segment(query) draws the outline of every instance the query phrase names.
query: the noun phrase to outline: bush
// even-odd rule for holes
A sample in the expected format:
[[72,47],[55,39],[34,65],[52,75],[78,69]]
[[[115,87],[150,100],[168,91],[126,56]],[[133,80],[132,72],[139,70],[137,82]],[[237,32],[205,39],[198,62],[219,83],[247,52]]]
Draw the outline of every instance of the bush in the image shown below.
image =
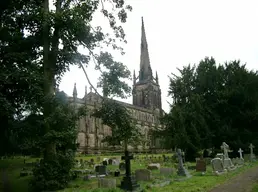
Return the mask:
[[33,173],[34,176],[31,182],[32,187],[34,192],[35,191],[55,191],[67,187],[68,183],[72,178],[70,171],[73,166],[73,162],[74,156],[72,152],[68,152],[64,154],[58,153],[60,154],[56,155],[52,160],[45,161],[47,160],[42,159],[39,165],[34,168]]

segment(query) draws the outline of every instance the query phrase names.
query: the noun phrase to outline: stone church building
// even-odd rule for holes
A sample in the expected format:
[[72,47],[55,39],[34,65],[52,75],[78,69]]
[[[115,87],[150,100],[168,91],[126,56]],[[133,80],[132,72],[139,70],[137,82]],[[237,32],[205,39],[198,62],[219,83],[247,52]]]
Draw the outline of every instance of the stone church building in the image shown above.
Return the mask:
[[[130,146],[132,149],[140,151],[158,148],[160,148],[158,139],[153,136],[152,131],[163,127],[160,124],[159,119],[163,113],[161,98],[161,90],[159,84],[157,71],[154,78],[150,63],[150,59],[148,51],[148,47],[144,25],[143,19],[142,17],[141,38],[140,68],[138,76],[137,77],[134,71],[133,77],[133,86],[132,93],[133,99],[132,104],[130,104],[118,101],[116,101],[126,106],[131,113],[136,122],[138,127],[144,135],[141,143],[136,146]],[[83,117],[78,123],[79,130],[78,135],[77,142],[79,146],[79,151],[88,153],[106,150],[113,148],[111,146],[107,146],[107,144],[102,142],[102,139],[112,134],[111,128],[102,124],[101,119],[88,116]],[[76,83],[73,92],[73,97],[68,98],[76,107],[85,106],[90,110],[93,110],[94,108],[98,107],[101,102],[101,98],[90,89],[90,93],[85,90],[85,95],[82,99],[77,97],[77,94]]]

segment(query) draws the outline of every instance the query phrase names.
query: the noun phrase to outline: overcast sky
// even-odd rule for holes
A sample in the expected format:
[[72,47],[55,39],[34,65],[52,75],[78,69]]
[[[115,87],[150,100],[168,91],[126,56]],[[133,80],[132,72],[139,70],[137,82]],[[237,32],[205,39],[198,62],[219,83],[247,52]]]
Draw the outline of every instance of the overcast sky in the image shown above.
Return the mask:
[[[169,107],[166,101],[172,101],[167,96],[169,81],[168,76],[171,72],[175,73],[177,69],[185,65],[197,63],[206,56],[212,56],[220,63],[231,60],[240,59],[243,63],[247,63],[248,69],[258,69],[258,0],[156,0],[127,0],[126,2],[133,7],[133,11],[129,13],[127,22],[123,25],[128,43],[123,46],[126,53],[123,57],[117,52],[112,52],[115,59],[124,63],[132,71],[135,69],[138,74],[139,69],[140,59],[141,18],[143,15],[152,69],[154,73],[158,70],[159,79],[162,92],[162,102],[164,111],[168,111]],[[85,92],[85,85],[89,87],[82,70],[76,67],[72,67],[70,71],[65,74],[60,85],[60,90],[64,91],[71,97],[74,83],[77,82],[78,97],[83,97]],[[107,21],[99,14],[95,14],[93,25],[101,25],[108,31]],[[91,68],[87,69],[92,83],[96,85],[98,74]],[[125,100],[125,102],[132,103],[131,97]]]

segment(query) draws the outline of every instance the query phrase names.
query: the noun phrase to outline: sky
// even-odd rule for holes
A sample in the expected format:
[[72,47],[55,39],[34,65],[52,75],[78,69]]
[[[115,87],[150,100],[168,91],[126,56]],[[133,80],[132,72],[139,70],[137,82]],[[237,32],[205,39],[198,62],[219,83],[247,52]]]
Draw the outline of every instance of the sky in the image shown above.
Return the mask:
[[[154,74],[158,71],[160,85],[162,92],[162,106],[165,111],[169,111],[169,104],[166,102],[171,102],[171,98],[167,97],[169,82],[168,76],[172,73],[177,73],[177,69],[189,64],[196,64],[207,56],[214,57],[218,64],[227,61],[240,59],[242,63],[246,63],[247,68],[257,70],[258,68],[258,0],[172,0],[126,0],[126,3],[131,5],[134,9],[128,15],[127,21],[123,26],[128,44],[122,45],[126,54],[122,56],[118,51],[111,51],[115,60],[122,62],[128,67],[132,73],[134,69],[138,75],[140,64],[141,17],[143,16],[147,39],[151,65]],[[89,87],[82,69],[78,69],[78,66],[73,66],[64,76],[59,88],[72,97],[74,83],[76,83],[79,98],[83,97],[85,93],[85,86]],[[104,31],[110,31],[107,21],[101,14],[95,13],[92,25],[94,26],[101,25]],[[87,69],[90,80],[96,87],[98,74],[93,68],[94,62]],[[132,98],[130,97],[121,101],[132,103]],[[87,52],[82,49],[81,52]]]

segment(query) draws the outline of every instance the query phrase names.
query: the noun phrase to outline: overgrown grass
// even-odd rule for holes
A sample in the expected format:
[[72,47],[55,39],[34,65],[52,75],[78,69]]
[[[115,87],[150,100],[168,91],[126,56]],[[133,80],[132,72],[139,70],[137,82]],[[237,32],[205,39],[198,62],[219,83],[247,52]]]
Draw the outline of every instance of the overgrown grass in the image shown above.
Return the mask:
[[[246,171],[250,168],[258,165],[258,162],[252,164],[248,164],[231,172],[218,176],[216,176],[213,174],[210,166],[207,166],[207,171],[205,175],[200,174],[202,173],[197,173],[193,170],[189,170],[192,176],[192,177],[186,180],[182,181],[176,181],[177,178],[176,173],[173,175],[167,178],[159,174],[159,171],[152,171],[153,180],[146,182],[139,182],[142,188],[146,192],[165,192],[169,191],[178,192],[207,192],[212,188],[225,182],[242,172]],[[12,192],[28,192],[28,184],[32,176],[23,177],[19,177],[20,172],[24,166],[23,159],[9,159],[7,160],[0,160],[0,169],[7,169],[8,177]],[[93,179],[89,181],[83,181],[82,177],[81,177],[73,181],[69,184],[69,188],[59,191],[62,192],[120,192],[120,189],[98,189],[98,183],[97,179]],[[146,168],[148,163],[149,162],[138,162],[132,161],[132,169],[133,173],[136,169]],[[171,181],[170,185],[163,187],[154,187],[149,185],[169,179]],[[88,159],[94,158],[95,163],[97,156],[88,156],[86,157],[77,157],[77,159],[90,160]],[[164,167],[176,167],[177,163],[168,163],[161,165]],[[118,169],[118,166],[108,165],[108,170],[114,171],[114,170]],[[117,185],[119,185],[121,181],[122,177],[117,177]],[[252,192],[258,192],[258,183],[254,188]],[[37,160],[32,158],[31,158],[26,160],[26,162],[32,162]],[[188,166],[194,165],[191,163],[187,163]],[[0,191],[1,189],[1,181],[0,183]],[[107,157],[114,157],[112,156],[104,156]]]
[[253,186],[252,191],[250,192],[258,192],[258,180]]

